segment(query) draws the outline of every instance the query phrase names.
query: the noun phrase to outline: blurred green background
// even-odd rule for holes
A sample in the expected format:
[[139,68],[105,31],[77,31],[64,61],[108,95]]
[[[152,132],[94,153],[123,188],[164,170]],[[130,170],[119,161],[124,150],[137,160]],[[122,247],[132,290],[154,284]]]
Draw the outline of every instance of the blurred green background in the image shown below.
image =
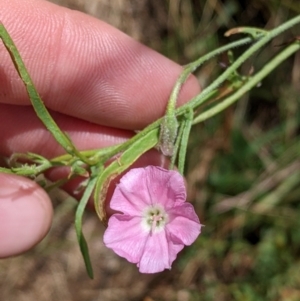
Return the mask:
[[[186,168],[189,200],[194,204],[202,222],[205,226],[201,235],[195,244],[181,252],[172,269],[156,275],[140,275],[135,266],[118,257],[103,245],[102,236],[104,229],[93,213],[88,213],[85,222],[85,231],[89,243],[96,276],[93,281],[87,277],[77,243],[73,223],[75,203],[63,201],[66,196],[61,192],[54,192],[55,218],[51,232],[43,242],[33,250],[22,256],[0,262],[0,300],[11,301],[89,300],[114,301],[126,300],[158,301],[231,300],[244,301],[277,300],[300,301],[300,140],[300,52],[287,61],[234,106],[208,121],[193,128],[189,145]],[[53,0],[52,2],[89,13],[112,24],[136,39],[184,65],[227,41],[222,34],[230,28],[244,25],[266,28],[272,28],[300,13],[300,1],[254,0],[245,1],[229,0],[112,0]],[[256,71],[286,43],[300,34],[299,27],[282,35],[261,51],[241,68],[241,73],[247,75],[252,70]],[[227,62],[226,55],[207,62],[196,75],[202,86],[206,85],[222,71]]]

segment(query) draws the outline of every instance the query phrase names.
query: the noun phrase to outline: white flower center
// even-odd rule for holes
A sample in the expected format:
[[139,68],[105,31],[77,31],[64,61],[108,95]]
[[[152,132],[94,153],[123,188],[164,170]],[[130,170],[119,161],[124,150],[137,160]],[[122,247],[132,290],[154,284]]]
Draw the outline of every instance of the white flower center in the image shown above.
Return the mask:
[[168,216],[163,207],[157,204],[152,206],[147,207],[143,214],[142,223],[143,228],[148,231],[151,231],[152,234],[155,233],[159,232],[163,230],[165,225],[168,221]]

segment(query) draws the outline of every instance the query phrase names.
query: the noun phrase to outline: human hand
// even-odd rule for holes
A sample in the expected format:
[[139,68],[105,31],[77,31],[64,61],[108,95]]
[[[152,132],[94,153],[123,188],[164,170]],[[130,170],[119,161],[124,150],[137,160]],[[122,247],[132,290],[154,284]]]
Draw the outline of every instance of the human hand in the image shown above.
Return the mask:
[[[111,26],[89,16],[57,6],[46,1],[34,0],[23,1],[19,0],[0,0],[1,11],[0,19],[12,37],[43,100],[61,129],[68,133],[77,148],[81,150],[105,147],[122,142],[133,135],[133,130],[141,129],[163,115],[171,89],[181,71],[181,67],[154,51],[140,44]],[[50,198],[36,183],[25,178],[13,175],[0,174],[0,258],[19,254],[29,249],[41,240],[49,230],[52,218],[52,208]],[[18,75],[5,48],[0,44],[0,138],[0,155],[9,156],[14,153],[31,152],[38,153],[46,157],[53,157],[63,152],[35,115],[23,84]],[[199,92],[199,86],[195,78],[189,78],[180,95],[178,103],[182,104]],[[150,164],[158,159],[153,153],[144,159]],[[54,171],[47,174],[53,181],[62,175]],[[72,191],[72,183],[66,188]]]

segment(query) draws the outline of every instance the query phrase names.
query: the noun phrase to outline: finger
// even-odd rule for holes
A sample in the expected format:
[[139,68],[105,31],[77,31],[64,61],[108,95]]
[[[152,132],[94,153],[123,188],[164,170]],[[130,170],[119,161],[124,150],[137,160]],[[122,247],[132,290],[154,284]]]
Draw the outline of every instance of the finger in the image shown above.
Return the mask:
[[[34,113],[32,107],[25,107],[21,106],[0,104],[0,135],[1,139],[0,148],[0,155],[9,156],[15,153],[23,153],[30,152],[37,153],[46,157],[51,158],[64,153],[64,150],[61,148]],[[62,131],[67,132],[76,147],[80,150],[84,150],[102,148],[124,142],[134,134],[130,131],[121,130],[98,125],[82,120],[54,112],[50,112],[58,124]]]
[[[0,136],[3,140],[0,144],[0,153],[4,156],[8,157],[15,153],[25,153],[29,152],[36,153],[49,158],[52,158],[65,152],[58,144],[38,119],[31,107],[26,107],[0,104]],[[120,130],[97,125],[81,120],[75,118],[52,112],[53,116],[63,131],[67,132],[76,147],[81,150],[94,149],[101,148],[123,142],[134,135],[131,131]],[[158,152],[153,150],[146,153],[133,167],[151,165],[163,165],[164,157]],[[70,169],[58,168],[47,171],[47,177],[54,182],[69,175]],[[79,185],[84,179],[79,177],[68,182],[63,188],[76,198],[81,196],[75,193]]]
[[[0,0],[1,10],[1,20],[8,30],[16,44],[21,54],[37,88],[48,108],[63,113],[98,124],[129,129],[140,129],[163,115],[171,89],[181,71],[181,67],[154,51],[140,44],[116,29],[92,17],[54,5],[46,1],[31,0],[27,1],[9,0]],[[0,47],[1,63],[0,61],[1,102],[24,105],[29,103],[25,90],[16,72],[4,47]],[[180,96],[179,103],[185,102],[200,91],[196,78],[190,78],[184,87]]]
[[50,199],[44,191],[35,183],[27,179],[15,175],[3,174],[0,173],[0,245],[0,258],[3,258],[20,254],[26,251],[42,240],[49,230],[51,224],[53,211]]

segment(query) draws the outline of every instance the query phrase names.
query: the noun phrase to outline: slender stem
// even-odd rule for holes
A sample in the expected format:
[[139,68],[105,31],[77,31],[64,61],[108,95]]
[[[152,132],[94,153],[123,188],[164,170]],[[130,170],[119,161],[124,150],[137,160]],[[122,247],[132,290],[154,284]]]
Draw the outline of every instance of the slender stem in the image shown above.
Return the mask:
[[249,37],[237,41],[221,47],[212,51],[193,62],[185,66],[182,72],[176,82],[171,93],[168,103],[165,115],[161,123],[161,128],[160,133],[159,144],[160,148],[164,155],[169,156],[174,156],[174,146],[177,136],[178,129],[179,125],[176,116],[176,105],[179,93],[181,88],[189,76],[193,72],[206,61],[219,54],[229,50],[230,49],[240,46],[253,41],[253,39]]
[[254,39],[250,37],[247,37],[228,44],[218,48],[212,51],[201,57],[193,62],[190,63],[185,66],[176,83],[172,91],[168,105],[167,110],[167,111],[171,110],[175,108],[177,97],[178,99],[178,94],[182,86],[191,73],[195,71],[198,68],[204,63],[214,57],[231,49],[250,43],[254,41]]
[[[89,150],[82,151],[80,152],[84,157],[89,158],[90,162],[90,165],[93,165],[93,161],[95,161],[94,164],[98,163],[99,162],[99,158],[106,156],[108,154],[109,154],[123,144],[117,144],[119,145],[110,146],[105,148]],[[67,153],[62,155],[51,159],[51,163],[59,163],[64,162],[71,163],[70,160],[77,160],[73,156]]]
[[15,173],[11,170],[13,169],[8,168],[0,167],[0,173],[13,174]]
[[230,74],[236,70],[250,57],[257,51],[270,41],[276,36],[293,26],[300,22],[300,15],[273,29],[267,33],[267,34],[254,44],[237,59],[234,63],[215,80],[212,84],[205,89],[198,95],[192,99],[189,103],[183,106],[181,110],[184,110],[187,106],[191,106],[194,109],[203,103],[205,99],[205,96],[214,90],[219,86],[227,79]]
[[[300,22],[300,16],[295,18],[290,20],[268,33],[266,37],[261,38],[261,40],[257,42],[247,51],[231,66],[221,75],[221,79],[217,82],[205,89],[198,95],[192,99],[184,105],[176,109],[176,115],[179,116],[185,113],[190,106],[194,109],[207,100],[216,92],[216,88],[235,70],[258,49],[268,42],[274,37],[282,32]],[[150,131],[160,126],[163,118],[159,118],[159,119],[148,126],[127,141],[113,148],[111,152],[109,152],[104,156],[106,160],[119,153],[123,151]],[[194,70],[207,60],[214,56],[218,54],[253,41],[253,38],[247,37],[219,48],[204,56],[189,65],[194,65]],[[181,80],[188,76],[186,72],[179,79]],[[179,88],[174,87],[174,90]]]
[[[225,81],[230,74],[239,68],[241,64],[278,34],[300,22],[300,16],[297,16],[262,36],[264,36],[258,41],[243,54],[214,82],[197,96],[193,98],[190,102],[176,109],[175,111],[176,117],[186,113],[190,108],[194,109],[211,98],[211,96],[215,94],[219,85]],[[53,159],[51,163],[55,163],[59,161],[59,159],[68,160],[75,160],[71,158],[75,154],[81,159],[87,159],[82,157],[86,155],[89,157],[88,164],[91,165],[95,164],[100,161],[105,162],[110,158],[125,150],[152,130],[160,126],[164,118],[160,118],[147,127],[130,139],[124,143],[116,146],[99,150],[93,150],[85,152],[78,152],[74,149],[68,154]],[[182,83],[188,78],[189,74],[210,58],[223,52],[250,42],[255,40],[253,38],[247,37],[219,48],[211,52],[192,63],[188,64],[179,78],[174,89],[172,99],[176,100],[174,96],[178,94]],[[224,102],[198,116],[194,121],[194,124],[208,118],[218,113],[236,100],[237,95],[241,95],[246,92],[255,85],[253,79],[257,79],[258,82],[271,71],[264,68],[264,72],[260,72],[255,76],[239,90]],[[62,139],[67,151],[70,152],[70,141],[68,137],[59,130],[58,135]],[[14,60],[19,59],[19,56],[12,52],[10,47],[9,51]],[[0,22],[1,32],[1,38],[3,38],[4,27]],[[175,110],[176,101],[171,105]],[[271,70],[275,69],[275,65],[270,69]],[[260,75],[260,79],[258,79],[257,75]],[[9,172],[6,168],[4,172]],[[261,37],[258,33],[257,38]]]
[[193,124],[196,124],[205,120],[217,114],[225,109],[236,101],[244,94],[254,87],[265,77],[272,71],[281,63],[291,55],[300,49],[300,42],[297,41],[290,45],[270,61],[256,74],[238,90],[234,94],[227,98],[222,102],[218,104],[199,115],[194,119]]
[[181,141],[184,128],[185,122],[186,121],[183,121],[178,124],[180,124],[178,133],[175,145],[174,146],[174,152],[171,158],[171,161],[169,167],[170,170],[174,169],[175,163],[177,156],[179,148]]

